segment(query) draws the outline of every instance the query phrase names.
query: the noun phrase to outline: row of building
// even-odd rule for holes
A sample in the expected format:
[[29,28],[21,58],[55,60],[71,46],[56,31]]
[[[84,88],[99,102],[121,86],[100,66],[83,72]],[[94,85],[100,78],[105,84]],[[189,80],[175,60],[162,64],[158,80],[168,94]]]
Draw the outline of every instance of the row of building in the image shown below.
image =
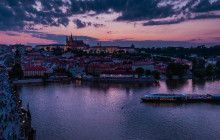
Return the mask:
[[[67,57],[69,58],[61,57],[56,57],[47,55],[39,52],[34,52],[36,53],[27,53],[23,59],[22,60],[21,65],[24,72],[24,76],[42,76],[45,74],[43,73],[51,74],[55,73],[56,68],[57,69],[64,69],[72,74],[73,77],[81,78],[89,76],[98,76],[103,78],[112,77],[125,77],[123,78],[130,77],[137,77],[137,73],[135,72],[137,68],[141,68],[145,71],[147,70],[152,71],[156,70],[162,73],[165,73],[168,64],[161,61],[154,62],[151,60],[147,60],[134,62],[133,60],[124,60],[119,58],[103,57],[99,56],[99,57],[95,56],[85,57],[86,56],[80,57]],[[125,61],[130,62],[130,64],[124,64]]]
[[[144,72],[149,71],[157,71],[164,74],[169,63],[165,61],[153,61],[154,54],[151,59],[145,58],[141,60],[138,60],[127,57],[118,57],[115,55],[111,55],[114,53],[128,53],[132,54],[137,52],[137,51],[133,44],[131,47],[107,46],[103,46],[99,43],[95,46],[91,47],[83,42],[82,40],[73,39],[72,35],[69,37],[67,37],[65,46],[61,44],[47,45],[39,45],[34,48],[30,46],[18,45],[13,45],[9,46],[5,45],[0,45],[0,65],[4,65],[12,60],[9,58],[14,58],[14,63],[20,63],[22,67],[25,77],[29,77],[42,76],[46,73],[49,75],[62,75],[55,70],[59,69],[63,69],[71,73],[73,77],[78,78],[87,78],[93,76],[104,78],[136,78],[140,76],[136,71],[139,68],[143,69]],[[89,53],[93,53],[98,54],[103,53],[107,54],[105,56],[99,55],[87,55],[79,57],[75,56],[73,52],[67,50],[69,49],[73,50],[75,49],[84,51]],[[188,65],[190,70],[192,67],[192,62],[184,59],[176,58],[171,58],[172,62]],[[55,48],[59,48],[67,52],[63,52],[60,56],[52,55]],[[208,60],[206,64],[217,62],[217,58],[214,60]],[[17,53],[21,54],[19,58],[15,57]]]

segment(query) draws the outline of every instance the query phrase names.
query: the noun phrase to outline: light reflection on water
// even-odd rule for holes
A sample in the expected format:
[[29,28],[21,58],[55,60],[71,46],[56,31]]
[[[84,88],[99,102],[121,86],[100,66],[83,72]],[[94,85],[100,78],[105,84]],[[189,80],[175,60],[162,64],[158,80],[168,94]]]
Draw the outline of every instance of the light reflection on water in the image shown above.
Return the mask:
[[204,103],[190,104],[158,103],[160,104],[150,103],[152,104],[141,103],[140,98],[149,93],[175,93],[198,94],[220,94],[220,81],[201,81],[183,80],[181,81],[160,81],[160,86],[156,85],[144,83],[139,84],[129,83],[119,84],[121,83],[95,83],[76,81],[71,84],[51,83],[53,84],[31,84],[23,85],[18,88],[24,106],[24,108],[29,101],[32,115],[32,125],[37,131],[37,138],[41,140],[61,140],[84,139],[169,139],[220,139],[220,104],[208,104]]

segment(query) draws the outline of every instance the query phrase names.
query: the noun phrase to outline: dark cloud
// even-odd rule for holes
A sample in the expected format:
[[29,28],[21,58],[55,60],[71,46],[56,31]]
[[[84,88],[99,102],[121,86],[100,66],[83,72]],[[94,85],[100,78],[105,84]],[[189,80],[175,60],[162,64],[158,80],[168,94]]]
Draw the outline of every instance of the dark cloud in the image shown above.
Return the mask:
[[194,17],[193,19],[208,19],[212,18],[212,19],[216,18],[220,18],[220,15],[206,14],[204,15],[199,15]]
[[[155,25],[174,24],[182,22],[185,20],[190,20],[194,18],[196,19],[219,18],[219,14],[209,13],[215,11],[220,11],[220,0],[215,1],[211,3],[209,0],[191,0],[187,3],[181,7],[175,8],[179,6],[173,2],[169,2],[164,0],[70,0],[70,2],[62,0],[1,0],[0,5],[0,31],[8,30],[12,30],[17,31],[27,29],[27,30],[31,29],[29,24],[40,24],[44,26],[67,26],[69,23],[69,17],[78,14],[86,14],[87,17],[91,16],[95,16],[101,13],[112,14],[113,12],[120,13],[120,16],[115,19],[117,21],[124,21],[128,22],[139,21],[146,21],[145,25]],[[76,20],[75,22],[78,28],[83,28],[87,26],[91,26],[93,24]],[[171,17],[177,17],[173,20],[163,21],[158,21],[161,19],[168,18]],[[95,27],[102,27],[97,24],[94,24]],[[88,13],[93,10],[93,13]],[[181,17],[185,18],[183,21]],[[203,12],[203,15],[199,14]]]
[[[95,27],[95,24],[93,24],[90,22],[84,22],[79,19],[74,19],[73,21],[79,30],[79,28],[84,28],[86,28],[84,27],[94,25]],[[97,24],[96,26],[99,27],[97,26],[101,26],[101,24]]]
[[189,41],[170,41],[154,40],[156,41],[150,40],[137,41],[129,40],[123,40],[125,39],[121,40],[107,41],[103,41],[102,44],[103,46],[108,45],[118,46],[127,47],[132,45],[133,44],[137,47],[141,48],[142,47],[146,48],[149,47],[166,47],[170,46],[175,47],[191,47],[191,46],[195,47],[199,45],[203,45],[210,46],[218,45],[218,43],[196,43]]
[[212,39],[214,39],[220,42],[220,37],[212,37]]
[[85,27],[93,25],[93,26],[97,28],[103,27],[106,25],[102,24],[88,22],[84,22],[79,19],[74,19],[73,21],[79,30],[79,28],[84,28],[85,28]]
[[191,42],[202,41],[202,39],[200,38],[195,38],[188,41]]
[[[186,20],[214,18],[219,18],[219,15],[215,15],[208,13],[204,16],[199,14],[201,12],[206,13],[204,12],[209,12],[213,11],[220,10],[220,2],[219,0],[212,3],[207,0],[192,0],[187,3],[183,6],[179,8],[175,8],[175,7],[180,5],[171,4],[174,2],[167,2],[163,0],[107,0],[100,0],[86,1],[88,0],[80,1],[76,1],[72,0],[72,5],[71,9],[72,13],[85,13],[89,11],[93,11],[96,12],[91,15],[93,16],[102,13],[111,13],[112,10],[112,12],[121,13],[119,17],[115,20],[120,21],[149,21],[144,24],[145,25],[155,25],[176,24],[182,22]],[[168,18],[166,17],[176,17],[175,19],[171,20],[162,21],[158,21],[158,19]],[[164,2],[167,4],[160,4]]]
[[107,31],[107,34],[112,34],[112,31]]
[[97,28],[104,27],[106,25],[102,24],[98,24],[96,23],[92,25]]
[[220,1],[218,0],[212,3],[208,0],[201,0],[198,5],[194,6],[196,7],[191,8],[193,12],[207,12],[220,10]]
[[12,36],[21,36],[18,34],[10,33],[6,33],[7,35]]
[[220,18],[220,15],[206,14],[202,14],[204,15],[198,15],[193,17],[189,17],[183,18],[184,17],[177,19],[170,20],[160,21],[153,21],[151,20],[145,23],[143,23],[143,26],[147,26],[158,25],[164,25],[175,24],[190,20],[194,20],[205,19],[211,19]]
[[78,29],[81,28],[85,28],[87,25],[87,23],[85,22],[80,21],[82,20],[76,19],[72,21],[76,24],[76,25]]
[[79,14],[85,13],[89,11],[95,11],[95,14],[92,14],[92,16],[102,13],[111,13],[111,11],[116,12],[118,12],[123,13],[115,20],[124,21],[134,21],[150,19],[155,18],[162,18],[170,16],[176,13],[176,12],[177,11],[173,10],[172,5],[168,5],[159,7],[158,6],[161,0],[111,0],[99,0],[87,1],[89,0],[82,1],[78,1],[72,0],[71,11],[72,13]]
[[172,20],[164,21],[150,21],[143,24],[145,26],[157,25],[161,25],[174,24],[182,22],[186,19],[183,18],[179,18],[181,19]]
[[0,7],[0,30],[14,30],[18,31],[19,30],[23,30],[26,25],[33,24],[40,24],[50,26],[58,26],[62,25],[67,26],[69,22],[68,18],[71,14],[70,13],[66,13],[64,14],[60,9],[60,7],[65,5],[65,3],[61,1],[49,0],[46,1],[40,0],[38,2],[40,2],[42,6],[37,8],[39,8],[42,10],[38,10],[34,7],[36,7],[36,3],[37,1],[33,0],[18,0],[14,1],[10,0],[1,0]]

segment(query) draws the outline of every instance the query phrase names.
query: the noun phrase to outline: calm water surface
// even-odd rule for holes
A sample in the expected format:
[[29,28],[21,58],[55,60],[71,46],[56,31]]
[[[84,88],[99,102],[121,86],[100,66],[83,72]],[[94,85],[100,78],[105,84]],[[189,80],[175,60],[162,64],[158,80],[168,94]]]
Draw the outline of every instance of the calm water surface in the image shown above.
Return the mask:
[[220,140],[220,104],[197,103],[191,104],[180,104],[170,103],[148,104],[140,102],[140,98],[149,93],[175,93],[198,94],[220,94],[220,81],[199,81],[186,80],[182,81],[160,81],[160,85],[156,86],[151,84],[135,84],[127,83],[123,84],[105,83],[93,83],[77,81],[67,84],[54,83],[50,84],[31,84],[21,85],[17,88],[23,101],[24,109],[29,101],[32,116],[32,125],[37,132],[37,139],[42,140],[73,140],[82,139],[111,140],[120,139],[141,139],[158,140],[171,139],[175,140],[179,139],[188,140]]

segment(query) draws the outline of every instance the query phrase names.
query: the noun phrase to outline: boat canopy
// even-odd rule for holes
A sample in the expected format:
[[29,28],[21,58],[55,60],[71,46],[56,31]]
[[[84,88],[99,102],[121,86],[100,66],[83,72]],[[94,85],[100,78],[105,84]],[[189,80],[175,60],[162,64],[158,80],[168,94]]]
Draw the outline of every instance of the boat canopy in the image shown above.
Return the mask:
[[154,94],[150,94],[143,96],[146,97],[168,97],[173,98],[171,97],[180,98],[184,98],[187,96],[184,94],[164,94],[156,93],[152,93]]
[[220,100],[220,95],[212,95],[213,98],[216,99]]

